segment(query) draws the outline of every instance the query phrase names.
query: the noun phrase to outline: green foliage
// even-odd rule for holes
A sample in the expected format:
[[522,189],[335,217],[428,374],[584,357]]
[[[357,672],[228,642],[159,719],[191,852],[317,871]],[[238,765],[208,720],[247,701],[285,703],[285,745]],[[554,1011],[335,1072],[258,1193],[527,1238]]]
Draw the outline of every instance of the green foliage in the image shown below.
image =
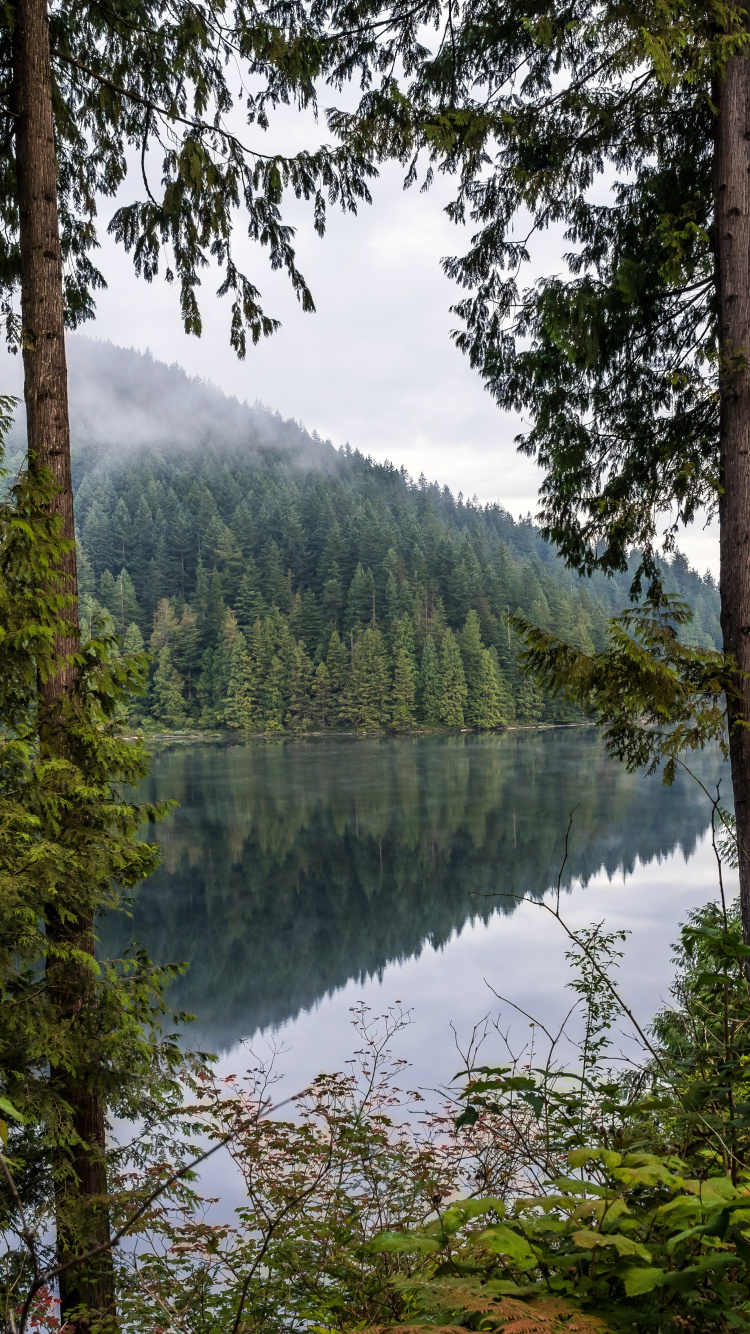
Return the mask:
[[[750,1004],[743,964],[750,950],[742,942],[738,911],[713,904],[692,914],[681,934],[672,1003],[655,1018],[642,1065],[617,1078],[606,1068],[613,1027],[624,1011],[611,977],[622,935],[595,927],[576,935],[569,957],[577,969],[572,988],[581,1000],[585,1024],[578,1068],[570,1070],[532,1061],[470,1069],[459,1126],[491,1122],[517,1165],[516,1190],[510,1198],[456,1201],[423,1230],[398,1240],[401,1247],[432,1255],[432,1273],[403,1285],[428,1322],[473,1328],[479,1314],[484,1328],[505,1328],[503,1302],[509,1295],[528,1304],[528,1319],[549,1295],[603,1321],[609,1330],[744,1329],[750,1325],[750,1132],[747,1069],[750,1052]],[[387,1234],[374,1243],[388,1251],[394,1242]]]
[[420,698],[423,721],[429,726],[439,726],[442,722],[440,710],[442,690],[442,681],[439,656],[432,635],[427,635],[423,646],[420,676]]
[[[176,969],[154,967],[140,950],[118,961],[94,960],[92,924],[101,911],[124,905],[126,893],[158,865],[157,848],[137,836],[142,823],[160,818],[166,807],[134,802],[125,795],[149,770],[143,746],[123,740],[119,720],[132,694],[145,689],[146,661],[143,653],[124,657],[110,638],[87,638],[63,661],[55,644],[71,610],[71,596],[61,583],[59,519],[48,517],[51,481],[37,473],[19,475],[5,500],[0,523],[0,708],[4,724],[0,747],[0,991],[4,1019],[0,1031],[0,1090],[23,1118],[10,1127],[6,1163],[18,1179],[31,1217],[42,1220],[26,1235],[11,1196],[4,1195],[4,1221],[20,1239],[5,1252],[5,1307],[18,1301],[6,1280],[22,1295],[30,1279],[30,1241],[37,1236],[41,1263],[49,1206],[53,1205],[60,1250],[75,1257],[87,1233],[88,1220],[81,1215],[75,1162],[82,1145],[68,1093],[71,1084],[96,1092],[112,1116],[150,1119],[177,1095],[176,1071],[185,1067],[174,1037],[162,1038],[163,992]],[[64,669],[73,672],[73,687],[65,697],[44,695],[43,685]]]
[[672,782],[679,756],[686,751],[700,749],[713,740],[725,746],[725,693],[733,688],[730,663],[719,651],[686,645],[679,631],[691,621],[690,608],[680,599],[659,593],[609,622],[609,643],[601,653],[584,653],[518,615],[511,619],[524,644],[521,661],[541,688],[561,695],[595,717],[603,727],[607,748],[632,769],[643,767],[650,773],[664,760],[664,782]]
[[180,728],[187,722],[187,713],[183,699],[182,689],[183,685],[182,679],[173,665],[170,650],[166,645],[158,652],[157,665],[153,680],[153,712],[156,719],[170,727]]
[[468,694],[461,655],[455,638],[451,631],[447,630],[443,638],[440,657],[441,682],[439,708],[441,722],[446,726],[455,727],[463,727]]

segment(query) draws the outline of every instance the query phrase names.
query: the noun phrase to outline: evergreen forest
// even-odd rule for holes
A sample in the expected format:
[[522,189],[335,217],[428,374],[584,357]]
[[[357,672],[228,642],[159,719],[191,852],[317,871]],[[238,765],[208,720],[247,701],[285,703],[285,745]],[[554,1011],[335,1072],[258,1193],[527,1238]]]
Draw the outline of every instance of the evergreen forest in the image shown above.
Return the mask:
[[[529,518],[517,521],[498,503],[484,506],[388,463],[376,463],[348,445],[338,448],[258,405],[250,407],[148,356],[79,338],[72,340],[71,388],[81,609],[84,631],[101,626],[117,634],[126,652],[146,648],[152,655],[147,698],[133,701],[133,723],[163,729],[233,729],[239,732],[468,728],[576,720],[576,706],[545,697],[517,665],[517,640],[506,616],[517,611],[586,652],[604,648],[608,621],[627,601],[631,573],[582,579],[567,570]],[[706,648],[720,645],[718,592],[710,575],[699,577],[678,552],[665,566],[665,587],[691,603],[690,641]]]

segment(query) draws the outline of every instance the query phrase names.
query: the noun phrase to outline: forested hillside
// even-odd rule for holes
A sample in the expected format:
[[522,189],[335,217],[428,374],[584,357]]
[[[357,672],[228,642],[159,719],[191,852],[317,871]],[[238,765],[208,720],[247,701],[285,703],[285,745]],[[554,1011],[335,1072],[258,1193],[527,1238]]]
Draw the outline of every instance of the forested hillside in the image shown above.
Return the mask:
[[[499,504],[483,506],[347,448],[339,449],[261,407],[251,408],[144,355],[73,338],[71,382],[83,615],[87,624],[103,614],[130,650],[144,645],[154,653],[148,701],[135,704],[133,716],[165,726],[229,727],[249,731],[437,726],[489,728],[516,719],[523,722],[571,718],[568,707],[543,699],[519,672],[505,613],[518,609],[584,649],[602,645],[607,618],[626,604],[629,578],[581,580],[567,572],[530,521],[516,522]],[[697,576],[678,555],[669,567],[667,585],[690,600],[696,614],[690,635],[701,645],[719,643],[718,596],[712,579]]]

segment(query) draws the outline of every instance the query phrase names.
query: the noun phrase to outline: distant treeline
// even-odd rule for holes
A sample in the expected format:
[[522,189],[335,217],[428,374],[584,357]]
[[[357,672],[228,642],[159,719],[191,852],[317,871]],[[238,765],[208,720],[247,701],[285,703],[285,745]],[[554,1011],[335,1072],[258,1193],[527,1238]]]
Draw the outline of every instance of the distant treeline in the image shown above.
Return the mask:
[[[148,647],[154,654],[148,699],[134,705],[134,717],[171,727],[228,727],[251,731],[436,726],[489,728],[508,722],[565,721],[578,716],[567,706],[543,698],[520,673],[506,612],[518,610],[586,651],[603,645],[608,618],[626,605],[630,575],[582,581],[568,573],[530,521],[515,522],[499,505],[481,506],[346,448],[338,452],[286,422],[298,447],[189,446],[117,452],[87,448],[79,455],[77,496],[84,622],[103,615],[116,627],[126,648]],[[700,578],[679,554],[667,567],[666,587],[686,598],[695,610],[690,638],[706,646],[720,643],[718,595],[711,577]]]

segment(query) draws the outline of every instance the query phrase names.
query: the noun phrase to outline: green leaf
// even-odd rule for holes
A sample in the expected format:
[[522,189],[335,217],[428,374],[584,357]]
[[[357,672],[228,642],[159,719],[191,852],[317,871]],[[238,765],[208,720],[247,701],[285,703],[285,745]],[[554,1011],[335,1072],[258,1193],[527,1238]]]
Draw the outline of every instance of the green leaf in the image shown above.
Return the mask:
[[377,1235],[370,1243],[370,1249],[377,1252],[400,1254],[431,1254],[441,1250],[440,1242],[433,1238],[418,1234],[384,1232]]
[[618,1233],[607,1234],[594,1230],[580,1230],[572,1233],[572,1239],[577,1246],[582,1249],[592,1249],[598,1246],[614,1247],[620,1256],[636,1255],[647,1261],[651,1262],[651,1254],[643,1245]]
[[627,1270],[624,1277],[625,1292],[629,1296],[643,1295],[652,1291],[658,1287],[663,1286],[666,1278],[665,1272],[661,1269],[656,1267],[634,1267]]
[[26,1119],[13,1105],[7,1098],[0,1096],[0,1109],[6,1116],[19,1122],[25,1125]]
[[537,1258],[525,1237],[514,1231],[505,1224],[499,1224],[480,1233],[477,1239],[478,1243],[496,1254],[502,1254],[507,1256],[511,1259],[522,1263],[531,1262],[537,1263]]

